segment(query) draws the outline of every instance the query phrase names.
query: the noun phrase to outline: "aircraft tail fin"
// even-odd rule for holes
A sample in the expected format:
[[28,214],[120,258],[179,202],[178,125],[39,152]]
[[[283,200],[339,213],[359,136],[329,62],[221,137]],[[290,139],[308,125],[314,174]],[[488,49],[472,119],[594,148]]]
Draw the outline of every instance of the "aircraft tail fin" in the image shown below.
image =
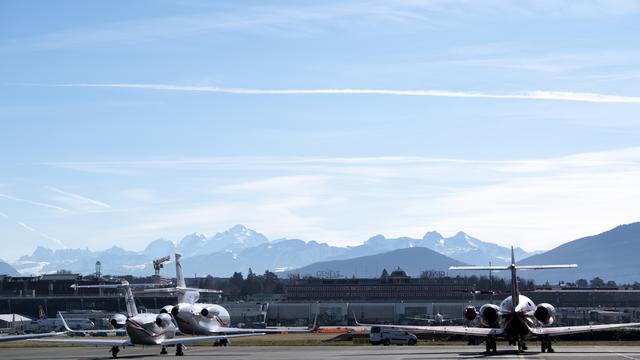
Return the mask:
[[41,320],[46,319],[47,317],[44,311],[44,309],[42,305],[38,305],[38,318]]
[[181,262],[182,254],[180,253],[175,253],[176,275],[176,287],[181,288],[185,288],[186,284],[184,276]]
[[551,265],[516,265],[514,250],[513,246],[511,246],[511,264],[508,266],[453,266],[449,267],[449,270],[492,270],[496,271],[503,270],[511,270],[511,284],[512,288],[511,291],[513,306],[517,306],[519,301],[519,291],[517,281],[517,270],[533,270],[556,269],[562,269],[577,268],[577,264]]
[[[186,283],[183,272],[181,260],[183,254],[175,252],[176,277],[176,289],[186,288]],[[185,292],[179,291],[177,292],[178,298],[178,303],[182,303],[190,299],[185,299]]]
[[127,308],[128,316],[134,316],[138,315],[138,311],[136,306],[134,297],[132,292],[131,287],[128,286],[128,281],[124,287],[123,287],[125,294],[125,301]]
[[511,246],[511,264],[510,268],[511,272],[511,293],[512,293],[511,297],[513,306],[516,307],[519,303],[519,294],[517,278],[517,272],[515,262],[515,258],[513,246]]

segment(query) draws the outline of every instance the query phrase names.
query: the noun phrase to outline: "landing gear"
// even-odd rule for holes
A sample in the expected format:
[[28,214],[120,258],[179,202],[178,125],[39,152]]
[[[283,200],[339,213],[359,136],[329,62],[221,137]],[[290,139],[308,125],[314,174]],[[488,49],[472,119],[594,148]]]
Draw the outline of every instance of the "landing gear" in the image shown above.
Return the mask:
[[117,346],[112,346],[111,350],[112,358],[117,358],[117,354],[119,353],[119,347]]
[[162,348],[160,354],[165,355],[167,354],[167,351],[165,346],[162,346]]
[[488,336],[485,342],[486,350],[486,352],[487,354],[492,353],[497,353],[497,345],[495,337],[491,336]]
[[552,347],[552,343],[550,338],[548,337],[550,336],[545,336],[541,338],[541,352],[545,352],[552,353],[554,352],[554,349]]
[[177,344],[176,347],[176,356],[183,356],[184,354],[183,349],[183,345],[181,344]]
[[520,337],[517,343],[518,343],[518,350],[519,352],[523,352],[529,348],[527,347],[523,337]]
[[219,346],[224,346],[224,347],[228,346],[229,342],[229,340],[225,338],[223,339],[221,339],[219,344],[221,345]]

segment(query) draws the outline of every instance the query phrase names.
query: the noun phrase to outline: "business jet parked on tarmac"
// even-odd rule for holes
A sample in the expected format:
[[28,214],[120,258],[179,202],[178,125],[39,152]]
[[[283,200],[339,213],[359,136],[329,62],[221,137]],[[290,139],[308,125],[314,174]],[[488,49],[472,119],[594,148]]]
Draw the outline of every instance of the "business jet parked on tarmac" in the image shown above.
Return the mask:
[[[230,327],[231,319],[228,311],[223,307],[217,304],[198,303],[200,291],[215,292],[221,292],[216,290],[208,290],[187,288],[183,273],[181,261],[181,254],[175,253],[176,273],[176,288],[170,288],[150,289],[146,291],[156,292],[160,291],[177,293],[178,297],[178,304],[171,306],[165,306],[160,312],[171,314],[175,320],[181,332],[186,334],[201,335],[226,334],[267,333],[281,333],[285,332],[290,333],[303,333],[310,332],[314,329],[264,328],[238,328]],[[228,345],[228,340],[222,339],[219,343],[222,345]]]
[[[64,334],[64,332],[57,332],[53,331],[49,332],[44,332],[40,331],[42,332],[28,334],[16,335],[4,335],[0,336],[0,342],[5,342],[25,340],[38,338],[49,337]],[[13,314],[13,319],[10,323],[15,324],[16,322],[16,314]],[[8,329],[11,330],[16,330],[14,329]]]
[[[80,288],[120,288],[124,290],[127,313],[124,324],[129,339],[37,339],[32,341],[65,343],[70,344],[100,346],[110,346],[112,355],[115,359],[121,348],[136,345],[157,345],[162,346],[161,354],[166,354],[166,346],[176,346],[176,356],[183,356],[183,344],[211,341],[218,341],[232,337],[264,335],[260,333],[246,334],[188,337],[182,337],[176,338],[176,327],[172,320],[171,315],[164,313],[157,314],[147,313],[138,313],[132,291],[127,280],[120,284],[110,285],[96,285],[76,286]],[[91,330],[86,333],[112,333],[117,330]],[[61,314],[59,315],[68,333],[75,332],[68,327]]]
[[517,270],[556,269],[576,268],[577,264],[567,265],[532,265],[526,266],[516,265],[512,247],[511,256],[511,265],[507,266],[475,267],[450,267],[450,270],[511,270],[511,295],[503,300],[499,306],[492,304],[484,304],[478,312],[473,306],[466,307],[463,314],[467,320],[473,320],[479,315],[480,327],[451,326],[417,326],[401,325],[357,324],[367,326],[392,327],[417,332],[441,334],[451,334],[468,335],[486,338],[485,341],[487,353],[496,353],[496,339],[500,337],[507,339],[510,345],[517,344],[518,351],[522,352],[527,349],[525,341],[528,337],[535,336],[539,337],[541,342],[541,351],[553,352],[550,336],[592,332],[627,327],[639,327],[640,323],[631,323],[554,327],[544,327],[552,324],[555,319],[555,309],[551,304],[543,303],[537,305],[529,298],[519,293],[517,282]]

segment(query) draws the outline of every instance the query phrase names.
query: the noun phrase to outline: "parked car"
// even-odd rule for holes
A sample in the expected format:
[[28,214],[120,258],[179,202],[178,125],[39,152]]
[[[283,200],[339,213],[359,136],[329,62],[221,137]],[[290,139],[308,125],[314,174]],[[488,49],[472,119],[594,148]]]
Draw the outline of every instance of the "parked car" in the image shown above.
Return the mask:
[[394,344],[399,345],[417,345],[417,337],[413,334],[409,332],[398,329],[392,328],[373,326],[370,332],[370,343],[373,345],[383,344],[384,346]]

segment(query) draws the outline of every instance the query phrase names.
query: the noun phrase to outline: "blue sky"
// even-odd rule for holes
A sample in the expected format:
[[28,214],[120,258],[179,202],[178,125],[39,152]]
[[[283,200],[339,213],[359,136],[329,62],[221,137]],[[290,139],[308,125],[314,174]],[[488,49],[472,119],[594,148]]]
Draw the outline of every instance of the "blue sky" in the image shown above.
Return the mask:
[[640,2],[636,1],[305,1],[287,2],[127,1],[93,2],[7,1],[0,3],[0,230],[4,259],[13,260],[39,246],[101,249],[116,245],[135,250],[160,237],[176,240],[191,232],[215,233],[240,222],[272,238],[296,237],[339,245],[356,244],[378,233],[393,236],[420,236],[432,229],[449,236],[460,230],[484,240],[531,249],[547,249],[566,241],[640,219],[640,143]]

